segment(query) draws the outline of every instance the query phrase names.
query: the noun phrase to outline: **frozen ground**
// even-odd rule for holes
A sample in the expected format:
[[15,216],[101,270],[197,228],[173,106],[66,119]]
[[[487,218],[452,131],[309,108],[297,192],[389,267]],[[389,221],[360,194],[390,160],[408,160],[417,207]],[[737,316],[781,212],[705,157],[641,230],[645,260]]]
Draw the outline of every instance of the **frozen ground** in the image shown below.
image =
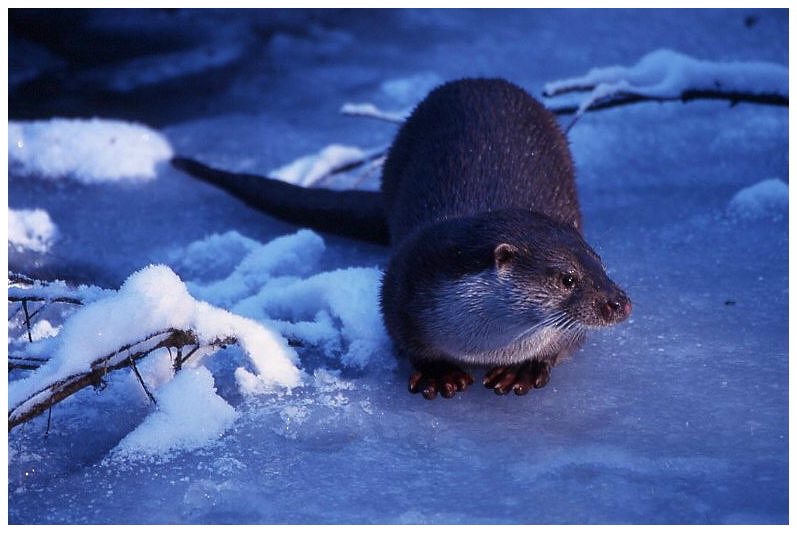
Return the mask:
[[[231,345],[171,380],[168,354],[155,354],[139,368],[160,401],[156,411],[131,372],[114,372],[102,393],[86,389],[54,408],[46,438],[47,414],[12,430],[8,437],[8,520],[12,523],[778,523],[788,522],[788,111],[782,107],[699,101],[637,104],[584,115],[570,132],[588,238],[635,304],[631,320],[592,337],[580,352],[554,370],[549,386],[523,397],[501,397],[476,386],[454,400],[429,402],[405,392],[408,366],[394,361],[380,325],[375,294],[388,250],[327,235],[318,237],[265,216],[159,162],[167,147],[134,152],[137,162],[156,160],[154,179],[120,161],[121,174],[50,170],[43,156],[17,160],[9,169],[9,268],[45,279],[57,278],[115,289],[149,263],[168,264],[194,297],[253,319],[263,328],[304,342],[295,350],[303,384],[291,389],[258,386],[247,351]],[[593,67],[634,64],[653,49],[666,48],[710,61],[788,62],[788,14],[784,11],[466,11],[205,13],[179,11],[10,13],[9,115],[16,124],[55,118],[121,120],[163,137],[172,151],[228,169],[262,173],[318,165],[306,157],[338,144],[337,158],[386,146],[397,128],[390,123],[338,115],[346,102],[371,102],[388,111],[403,112],[441,80],[473,75],[504,76],[539,96],[546,82],[580,76]],[[37,342],[56,342],[74,326],[52,307],[35,330]],[[91,141],[104,156],[120,142],[111,128]],[[10,352],[25,349],[18,317],[9,321]]]

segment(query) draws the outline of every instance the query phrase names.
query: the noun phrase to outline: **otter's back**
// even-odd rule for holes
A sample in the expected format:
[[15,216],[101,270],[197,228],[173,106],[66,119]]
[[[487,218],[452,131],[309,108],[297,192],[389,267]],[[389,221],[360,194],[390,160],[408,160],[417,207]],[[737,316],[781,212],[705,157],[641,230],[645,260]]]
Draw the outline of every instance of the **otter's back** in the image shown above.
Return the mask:
[[399,131],[384,166],[382,188],[392,243],[398,243],[415,228],[439,220],[508,208],[527,208],[544,214],[558,221],[581,228],[572,161],[565,137],[552,114],[520,87],[500,79],[472,79],[449,82],[434,90],[418,106]]

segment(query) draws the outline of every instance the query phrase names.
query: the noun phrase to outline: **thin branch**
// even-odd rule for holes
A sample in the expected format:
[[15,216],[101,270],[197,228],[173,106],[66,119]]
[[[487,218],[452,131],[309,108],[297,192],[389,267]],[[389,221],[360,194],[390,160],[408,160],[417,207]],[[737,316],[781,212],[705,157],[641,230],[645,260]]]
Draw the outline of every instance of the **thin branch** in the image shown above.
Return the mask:
[[145,392],[150,401],[155,405],[157,405],[157,401],[149,390],[141,375],[138,370],[134,360],[131,355],[128,358],[134,373]]
[[[21,402],[9,409],[9,431],[14,427],[37,416],[46,410],[50,405],[54,405],[89,385],[99,386],[103,381],[104,376],[112,371],[130,366],[134,362],[161,348],[170,347],[179,348],[186,345],[196,345],[200,343],[192,331],[170,329],[153,333],[141,340],[122,347],[115,351],[92,362],[88,372],[75,374],[46,385]],[[210,341],[206,346],[219,346],[238,342],[233,337]]]
[[[789,103],[789,98],[778,94],[762,95],[758,94],[733,92],[686,90],[680,96],[668,97],[657,97],[628,93],[618,93],[609,98],[597,101],[588,107],[588,111],[597,111],[643,102],[662,102],[679,101],[686,103],[699,99],[726,100],[733,106],[741,102],[788,107]],[[576,113],[580,105],[572,104],[556,106],[549,106],[548,109],[553,113],[559,115],[567,115]],[[562,94],[569,91],[560,90],[554,94]]]
[[22,307],[24,311],[25,318],[24,321],[26,329],[29,342],[33,342],[31,330],[30,320],[30,316],[29,311],[27,306],[28,302],[27,300],[22,300]]
[[35,370],[44,364],[49,360],[48,358],[16,355],[9,355],[8,360],[8,368],[9,372],[14,369]]

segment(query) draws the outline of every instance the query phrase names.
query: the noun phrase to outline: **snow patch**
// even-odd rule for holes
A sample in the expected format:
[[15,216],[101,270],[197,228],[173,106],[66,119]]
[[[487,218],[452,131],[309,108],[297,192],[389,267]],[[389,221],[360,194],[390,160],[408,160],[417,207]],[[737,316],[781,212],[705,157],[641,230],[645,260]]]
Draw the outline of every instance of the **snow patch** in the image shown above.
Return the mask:
[[[311,230],[301,230],[294,234],[277,238],[267,243],[256,247],[238,264],[230,275],[223,279],[207,284],[189,283],[190,291],[199,298],[223,307],[230,307],[236,302],[257,292],[264,283],[274,276],[285,274],[306,274],[314,267],[325,248],[323,239]],[[228,238],[237,239],[232,236]]]
[[728,210],[731,215],[744,219],[756,219],[771,218],[778,219],[787,215],[789,202],[788,193],[788,185],[780,179],[767,179],[737,192],[729,202]]
[[156,392],[157,410],[150,415],[134,430],[123,438],[111,453],[115,458],[132,459],[149,456],[163,456],[175,451],[191,451],[212,444],[231,426],[238,416],[234,408],[216,394],[213,376],[205,367],[180,370],[176,377]]
[[197,281],[208,282],[230,274],[241,261],[261,245],[258,241],[246,237],[233,230],[222,234],[214,233],[199,241],[195,241],[184,247],[179,248],[169,253],[169,262],[180,274],[183,278]]
[[41,209],[23,210],[8,209],[9,231],[8,238],[9,244],[14,246],[18,251],[29,250],[41,253],[48,252],[57,234],[57,228],[46,211]]
[[20,122],[12,121],[8,125],[9,141],[9,171],[13,174],[30,175],[53,179],[68,177],[87,184],[110,181],[127,180],[150,180],[156,178],[156,164],[172,158],[172,148],[164,136],[143,125],[121,121],[94,118],[89,120],[55,118],[47,121]]
[[379,310],[379,294],[382,272],[375,268],[352,267],[318,274],[305,279],[283,277],[271,280],[255,295],[242,301],[233,308],[234,312],[266,322],[272,317],[286,317],[293,322],[314,317],[310,321],[302,323],[282,324],[276,323],[272,325],[287,334],[293,334],[309,344],[320,343],[327,355],[350,367],[363,368],[383,353],[389,353],[389,340]]

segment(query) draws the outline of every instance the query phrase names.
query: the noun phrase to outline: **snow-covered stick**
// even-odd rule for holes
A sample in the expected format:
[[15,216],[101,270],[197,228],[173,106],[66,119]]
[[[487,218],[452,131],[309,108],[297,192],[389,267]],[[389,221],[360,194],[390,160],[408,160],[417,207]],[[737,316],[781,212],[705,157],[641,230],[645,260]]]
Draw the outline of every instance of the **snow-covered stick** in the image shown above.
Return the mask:
[[[19,403],[9,406],[8,419],[9,431],[18,425],[37,416],[54,405],[89,385],[99,387],[103,383],[103,379],[109,372],[134,365],[136,361],[161,348],[174,348],[181,349],[186,346],[198,346],[202,345],[194,332],[170,328],[170,329],[153,333],[140,341],[123,346],[111,353],[92,361],[89,371],[74,374],[45,385]],[[229,338],[217,339],[203,345],[219,347],[238,342],[235,338]]]
[[46,363],[49,359],[45,357],[36,357],[30,356],[9,354],[8,359],[8,368],[9,372],[15,369],[30,370],[34,370]]
[[[8,304],[20,303],[20,307],[9,316],[15,316],[21,309],[25,314],[24,322],[29,342],[33,342],[31,327],[31,319],[44,310],[49,304],[56,303],[75,305],[82,305],[88,301],[92,301],[106,292],[105,290],[92,286],[69,287],[62,281],[46,282],[34,279],[24,274],[8,271]],[[35,311],[31,312],[28,305],[33,302],[42,303]]]
[[392,123],[399,124],[404,122],[409,112],[393,112],[381,110],[373,104],[369,103],[346,103],[341,108],[340,113],[344,115],[376,119]]
[[545,85],[543,93],[547,98],[574,92],[591,92],[577,105],[567,105],[548,108],[556,114],[576,113],[574,121],[588,110],[604,109],[642,101],[667,101],[680,100],[685,102],[697,99],[720,99],[730,101],[732,105],[741,102],[788,106],[788,68],[778,64],[762,62],[715,62],[699,60],[670,50],[662,49],[647,54],[633,67],[617,66],[591,69],[585,76],[552,82]]

